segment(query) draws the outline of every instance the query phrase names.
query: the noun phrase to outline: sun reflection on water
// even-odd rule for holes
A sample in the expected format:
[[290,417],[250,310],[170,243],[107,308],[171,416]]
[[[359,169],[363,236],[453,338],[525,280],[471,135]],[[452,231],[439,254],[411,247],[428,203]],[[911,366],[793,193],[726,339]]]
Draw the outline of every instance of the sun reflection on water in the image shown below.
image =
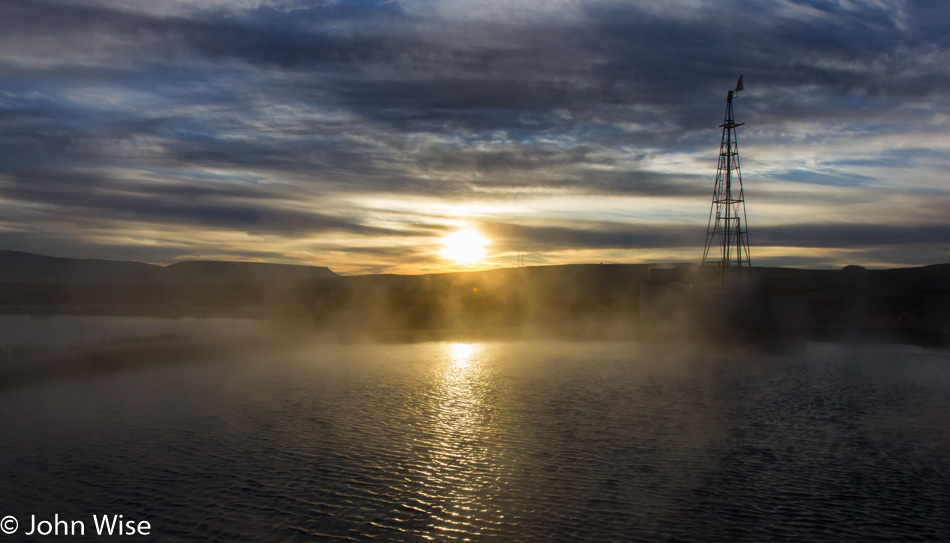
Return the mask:
[[451,343],[447,345],[447,352],[448,358],[454,370],[460,370],[469,368],[476,362],[478,347],[476,344],[464,343]]
[[486,345],[466,343],[448,343],[439,346],[443,353],[432,374],[432,389],[428,397],[431,439],[427,444],[423,471],[428,475],[424,488],[420,490],[417,504],[423,505],[428,517],[425,529],[416,533],[426,538],[438,533],[440,539],[468,538],[492,534],[501,514],[501,507],[496,503],[503,477],[499,470],[499,446],[492,439],[498,435],[496,408],[491,402],[492,376],[491,365],[486,361]]

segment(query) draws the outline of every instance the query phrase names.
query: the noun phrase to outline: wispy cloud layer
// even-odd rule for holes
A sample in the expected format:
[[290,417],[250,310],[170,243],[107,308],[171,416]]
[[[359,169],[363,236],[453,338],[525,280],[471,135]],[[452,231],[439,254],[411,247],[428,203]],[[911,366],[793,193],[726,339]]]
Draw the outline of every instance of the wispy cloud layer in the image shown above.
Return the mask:
[[445,269],[437,241],[462,224],[479,227],[492,241],[486,266],[510,264],[521,251],[533,262],[674,260],[699,259],[712,187],[725,92],[742,73],[747,87],[736,102],[740,143],[754,263],[908,265],[946,261],[950,252],[950,178],[950,24],[950,6],[944,2],[864,0],[679,1],[675,2],[406,0],[402,1],[121,1],[13,0],[0,3],[0,237],[3,247],[65,255],[139,259],[156,262],[208,257],[314,263],[349,273],[376,271],[416,272]]

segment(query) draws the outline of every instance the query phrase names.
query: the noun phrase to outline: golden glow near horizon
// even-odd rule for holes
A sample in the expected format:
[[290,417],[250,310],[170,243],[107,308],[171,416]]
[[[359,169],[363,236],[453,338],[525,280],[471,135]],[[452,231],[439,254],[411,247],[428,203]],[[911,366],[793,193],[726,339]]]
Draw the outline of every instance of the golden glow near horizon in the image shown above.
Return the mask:
[[453,262],[459,265],[470,265],[479,263],[486,257],[487,253],[486,246],[490,244],[490,240],[481,235],[476,229],[465,227],[443,238],[441,242],[444,247],[440,254],[444,258]]

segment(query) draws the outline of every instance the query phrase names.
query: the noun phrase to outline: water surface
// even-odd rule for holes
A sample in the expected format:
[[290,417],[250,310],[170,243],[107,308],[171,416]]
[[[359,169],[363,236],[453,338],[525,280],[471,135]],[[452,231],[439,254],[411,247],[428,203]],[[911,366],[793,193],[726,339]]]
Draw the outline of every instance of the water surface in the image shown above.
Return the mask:
[[156,540],[312,541],[326,539],[562,541],[898,541],[935,541],[950,533],[950,440],[945,419],[950,410],[950,353],[910,347],[812,345],[796,355],[691,352],[621,343],[437,343],[398,345],[313,345],[280,353],[149,368],[93,378],[34,385],[0,393],[1,514],[86,518],[108,512],[151,521]]

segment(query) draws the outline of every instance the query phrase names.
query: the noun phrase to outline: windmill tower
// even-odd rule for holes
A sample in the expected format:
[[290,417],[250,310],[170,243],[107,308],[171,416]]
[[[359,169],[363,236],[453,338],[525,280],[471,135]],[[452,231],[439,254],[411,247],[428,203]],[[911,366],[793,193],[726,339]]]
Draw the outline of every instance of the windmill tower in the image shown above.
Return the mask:
[[736,133],[736,128],[745,123],[735,123],[733,111],[733,100],[743,88],[743,81],[741,75],[735,89],[728,92],[724,123],[719,126],[723,129],[716,177],[707,229],[702,264],[721,267],[723,282],[727,268],[736,268],[751,267],[747,230],[746,214]]

